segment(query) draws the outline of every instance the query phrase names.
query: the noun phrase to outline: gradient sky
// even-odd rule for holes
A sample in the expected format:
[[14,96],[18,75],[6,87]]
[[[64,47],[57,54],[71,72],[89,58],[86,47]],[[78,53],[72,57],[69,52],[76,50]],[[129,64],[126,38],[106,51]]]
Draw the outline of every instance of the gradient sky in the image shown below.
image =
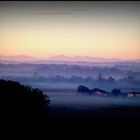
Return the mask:
[[110,58],[133,59],[140,59],[140,2],[120,2],[73,2],[75,1],[68,2],[64,1],[60,2],[52,2],[48,1],[44,2],[10,2],[0,2],[0,55],[27,55],[37,57],[45,58],[50,57],[56,55],[79,56],[84,56],[101,57]]

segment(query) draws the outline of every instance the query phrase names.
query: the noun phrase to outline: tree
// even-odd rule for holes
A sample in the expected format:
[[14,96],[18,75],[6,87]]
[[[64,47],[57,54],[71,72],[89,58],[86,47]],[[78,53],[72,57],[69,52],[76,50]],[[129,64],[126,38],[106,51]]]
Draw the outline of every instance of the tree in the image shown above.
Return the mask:
[[0,80],[0,111],[4,113],[5,112],[12,114],[14,113],[18,114],[17,113],[29,115],[30,114],[38,114],[47,113],[49,108],[48,107],[50,101],[48,96],[44,94],[43,93],[40,89],[37,88],[35,89],[29,86],[25,86],[20,84],[19,82],[11,81]]
[[109,78],[108,76],[108,81],[111,82],[115,82],[115,79],[114,78],[110,76]]
[[121,90],[116,88],[112,90],[112,94],[115,95],[120,95],[121,94]]
[[85,86],[80,85],[78,88],[78,92],[89,93],[90,91],[90,89]]

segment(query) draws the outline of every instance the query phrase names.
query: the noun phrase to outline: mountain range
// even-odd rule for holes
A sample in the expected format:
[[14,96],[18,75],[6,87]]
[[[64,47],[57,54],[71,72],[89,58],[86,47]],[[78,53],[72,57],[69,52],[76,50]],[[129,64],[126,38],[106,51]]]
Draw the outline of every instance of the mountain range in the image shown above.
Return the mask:
[[[30,61],[35,62],[53,62],[51,61],[59,62],[67,62],[65,61],[70,62],[118,62],[127,61],[129,60],[114,59],[110,59],[97,57],[81,56],[77,56],[71,57],[64,55],[57,55],[52,57],[46,58],[38,58],[25,55],[18,55],[8,56],[0,55],[0,61],[8,61],[13,62],[11,61],[22,62],[29,62],[27,61],[32,62]],[[140,61],[140,60],[132,60],[130,61],[136,61],[134,62]]]
[[95,62],[112,61],[119,61],[119,59],[109,59],[96,57],[82,56],[78,56],[70,57],[63,55],[58,55],[56,56],[51,57],[47,60],[60,61],[75,61],[73,62],[80,61]]
[[0,55],[0,60],[11,61],[30,61],[39,60],[37,58],[29,56],[23,55],[18,55],[8,56]]

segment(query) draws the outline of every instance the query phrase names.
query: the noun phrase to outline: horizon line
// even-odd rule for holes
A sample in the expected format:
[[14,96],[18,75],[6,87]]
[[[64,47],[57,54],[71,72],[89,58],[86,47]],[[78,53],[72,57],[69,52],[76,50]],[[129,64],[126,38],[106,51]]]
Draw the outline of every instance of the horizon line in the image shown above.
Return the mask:
[[[126,58],[127,59],[121,58],[112,58],[100,57],[94,56],[82,55],[78,55],[70,56],[62,54],[54,55],[47,57],[38,57],[24,54],[20,54],[10,55],[6,55],[0,54],[0,57],[19,57],[21,56],[26,58],[27,57],[31,57],[29,58],[36,59],[42,61],[48,59],[46,60],[50,60],[50,61],[54,59],[56,62],[58,56],[59,57],[64,57],[68,59],[74,59],[75,57],[75,61],[77,56],[77,60],[79,56],[80,59],[84,59],[85,56],[85,60],[81,60],[83,61],[87,61],[86,58],[86,57],[90,59],[100,59],[111,60],[126,61],[140,61],[140,58],[131,58],[133,59],[128,58],[130,59]],[[67,60],[63,60],[63,58],[58,58],[61,59],[64,61],[69,61]],[[0,59],[1,61],[1,58]]]

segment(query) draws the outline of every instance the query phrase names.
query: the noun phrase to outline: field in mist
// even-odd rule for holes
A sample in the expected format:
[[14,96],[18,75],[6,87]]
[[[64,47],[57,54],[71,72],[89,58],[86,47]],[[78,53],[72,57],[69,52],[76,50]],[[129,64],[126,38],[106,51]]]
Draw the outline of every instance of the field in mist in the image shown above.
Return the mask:
[[83,95],[76,92],[45,92],[45,94],[49,95],[49,96],[51,100],[50,107],[53,109],[61,109],[67,111],[71,111],[71,109],[88,110],[92,110],[104,107],[122,106],[128,106],[126,107],[135,106],[140,106],[140,97],[130,97],[132,98],[127,97],[126,96],[124,100],[124,96],[112,96],[106,97],[91,95]]
[[[52,109],[57,108],[64,110],[77,109],[95,109],[99,107],[122,106],[140,106],[140,97],[134,97],[128,98],[126,95],[124,100],[124,94],[135,91],[136,92],[140,92],[140,78],[139,63],[135,63],[125,62],[127,63],[118,62],[117,64],[112,62],[112,66],[106,65],[107,66],[101,65],[97,65],[90,66],[92,65],[84,66],[86,65],[54,64],[0,64],[0,75],[1,79],[17,81],[24,85],[28,85],[34,88],[38,88],[42,90],[46,94],[49,96],[51,101],[50,106]],[[107,97],[91,95],[91,96],[76,93],[79,85],[84,85],[91,89],[97,88],[105,90],[110,93],[111,93],[113,89],[118,88],[122,91],[122,95],[118,96],[107,96]]]

